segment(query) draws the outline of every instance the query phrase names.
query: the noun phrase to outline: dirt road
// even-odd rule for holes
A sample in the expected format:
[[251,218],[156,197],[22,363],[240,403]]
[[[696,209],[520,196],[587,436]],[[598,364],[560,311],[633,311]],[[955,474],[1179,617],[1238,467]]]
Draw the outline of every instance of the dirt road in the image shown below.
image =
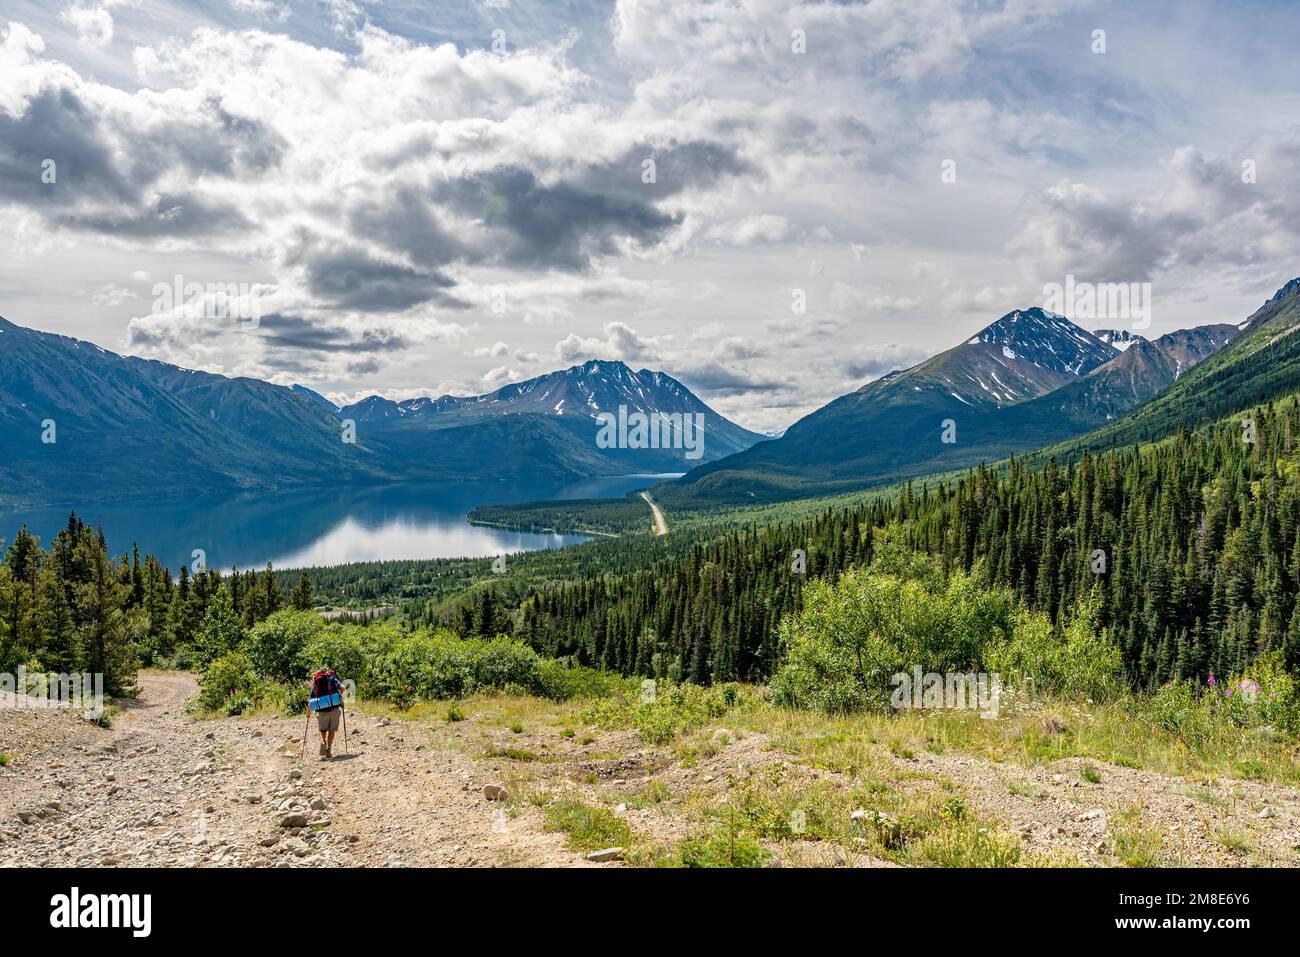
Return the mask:
[[[583,856],[564,848],[561,836],[542,832],[535,810],[512,811],[483,797],[486,767],[465,753],[448,750],[416,750],[401,739],[401,724],[384,727],[374,718],[349,712],[349,755],[320,763],[313,731],[304,760],[299,757],[304,719],[196,721],[183,711],[184,701],[198,690],[189,675],[154,673],[141,676],[142,693],[105,731],[83,722],[31,758],[0,769],[0,866],[321,866],[338,864],[376,866],[515,865],[588,866]],[[0,716],[0,751],[14,746],[2,739],[17,718]],[[301,814],[302,827],[281,826],[291,814]],[[71,716],[43,714],[40,721]]]
[[656,533],[661,536],[666,534],[668,530],[666,521],[663,513],[660,507],[653,501],[648,492],[642,491],[640,495],[652,509]]

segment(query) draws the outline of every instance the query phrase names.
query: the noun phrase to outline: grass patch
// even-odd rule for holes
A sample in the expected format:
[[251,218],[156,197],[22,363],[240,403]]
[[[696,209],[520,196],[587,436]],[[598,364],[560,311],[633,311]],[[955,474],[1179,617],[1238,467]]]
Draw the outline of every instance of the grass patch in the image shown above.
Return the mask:
[[[819,767],[854,775],[878,766],[886,754],[905,761],[922,751],[956,753],[1024,767],[1041,767],[1064,758],[1079,757],[1105,764],[1155,772],[1198,782],[1233,777],[1300,787],[1300,763],[1294,760],[1295,742],[1280,734],[1275,738],[1247,735],[1226,726],[1189,746],[1187,742],[1152,725],[1141,698],[1130,696],[1104,703],[1050,706],[1065,717],[1071,731],[1052,735],[1042,728],[1042,705],[1034,702],[1004,709],[998,720],[984,720],[976,713],[953,709],[903,711],[889,714],[865,713],[837,717],[767,705],[734,709],[728,716],[728,726],[745,731],[769,734],[775,746]],[[1105,766],[1091,770],[1104,776]]]
[[551,832],[561,832],[567,835],[566,846],[583,853],[617,846],[625,847],[633,842],[633,834],[629,827],[612,812],[605,808],[595,807],[574,799],[561,799],[545,807],[543,814],[544,829]]
[[1140,810],[1134,807],[1117,813],[1111,840],[1112,851],[1124,866],[1138,868],[1159,867],[1164,861],[1164,849],[1160,830],[1143,826]]
[[505,748],[493,748],[482,755],[482,759],[505,759],[523,762],[529,762],[543,760],[543,757],[529,750],[510,747]]
[[687,868],[758,868],[764,866],[770,856],[757,841],[734,832],[723,829],[715,832],[705,832],[685,839],[652,862],[655,866]]
[[1225,827],[1217,831],[1214,835],[1215,840],[1222,846],[1231,853],[1245,855],[1250,853],[1253,849],[1253,843],[1248,836]]
[[582,721],[598,727],[617,729],[635,728],[644,741],[655,744],[664,744],[683,734],[724,716],[744,699],[747,703],[754,700],[756,694],[732,683],[705,688],[688,684],[673,685],[665,681],[656,682],[652,693],[642,688],[635,694],[625,693],[594,701],[582,712]]

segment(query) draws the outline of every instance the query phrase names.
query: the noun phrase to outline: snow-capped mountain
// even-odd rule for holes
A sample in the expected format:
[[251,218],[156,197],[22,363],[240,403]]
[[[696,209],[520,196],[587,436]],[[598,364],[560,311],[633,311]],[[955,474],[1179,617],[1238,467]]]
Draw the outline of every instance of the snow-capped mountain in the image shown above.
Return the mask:
[[1092,334],[1063,317],[1037,307],[1009,312],[958,345],[911,368],[893,372],[827,404],[790,427],[783,437],[696,469],[663,495],[698,500],[739,502],[823,493],[990,461],[1075,436],[1114,419],[1166,387],[1233,337],[1236,327],[1219,325],[1171,333],[1154,341],[1115,329]]
[[958,346],[937,355],[915,367],[863,386],[857,394],[878,402],[884,389],[906,388],[914,393],[951,397],[971,408],[1012,404],[1052,391],[1114,358],[1118,351],[1063,317],[1036,307],[1007,313]]
[[[634,371],[621,361],[594,360],[506,386],[488,394],[464,397],[447,395],[437,398],[424,397],[395,402],[375,395],[340,409],[338,417],[409,435],[419,430],[439,430],[507,417],[541,417],[555,420],[580,439],[592,442],[599,426],[595,416],[605,412],[617,415],[621,406],[630,413],[701,414],[705,424],[705,460],[710,460],[740,451],[765,438],[721,417],[680,382],[663,372],[645,369]],[[674,463],[667,458],[650,456],[670,471]]]
[[1099,329],[1093,331],[1093,335],[1101,341],[1121,351],[1125,351],[1136,342],[1145,341],[1145,337],[1126,329],[1122,330],[1112,329]]
[[[398,404],[375,396],[341,410],[313,390],[183,369],[166,363],[118,355],[94,344],[18,326],[0,319],[0,504],[40,504],[67,501],[107,501],[200,491],[214,494],[339,484],[492,480],[558,481],[641,472],[678,472],[739,450],[764,439],[719,416],[673,378],[661,372],[633,372],[621,363],[592,363],[512,385],[486,396],[415,399]],[[683,449],[600,448],[595,410],[617,414],[620,404],[632,411],[690,412],[704,415],[705,428],[699,459],[686,459]],[[344,441],[341,418],[356,422],[355,442]]]
[[327,399],[299,385],[291,388],[342,418],[372,427],[449,428],[496,417],[514,415],[540,415],[560,418],[594,434],[594,418],[601,412],[617,413],[619,408],[646,413],[697,413],[705,416],[709,459],[736,452],[772,436],[753,433],[719,415],[675,378],[663,372],[645,369],[634,371],[621,361],[590,360],[586,363],[507,385],[486,395],[423,397],[397,401],[374,395],[337,409]]

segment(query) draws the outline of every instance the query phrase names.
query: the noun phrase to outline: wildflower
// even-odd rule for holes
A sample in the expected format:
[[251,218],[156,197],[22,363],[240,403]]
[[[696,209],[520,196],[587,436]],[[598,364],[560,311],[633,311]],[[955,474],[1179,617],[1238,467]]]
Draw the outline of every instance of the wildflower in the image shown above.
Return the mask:
[[1212,671],[1210,671],[1208,677],[1208,686],[1213,687],[1217,685],[1216,679]]

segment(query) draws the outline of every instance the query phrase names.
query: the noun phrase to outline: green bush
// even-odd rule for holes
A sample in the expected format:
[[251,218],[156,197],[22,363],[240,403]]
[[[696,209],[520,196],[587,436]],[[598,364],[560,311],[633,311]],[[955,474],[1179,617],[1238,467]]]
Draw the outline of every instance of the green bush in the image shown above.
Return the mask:
[[[199,708],[210,711],[227,710],[227,699],[237,702],[241,695],[251,700],[260,689],[261,682],[249,658],[241,652],[231,652],[211,661],[202,675],[197,704]],[[240,711],[246,705],[246,701],[240,705]]]
[[1264,655],[1246,672],[1224,679],[1208,674],[1206,685],[1198,686],[1184,680],[1170,682],[1141,699],[1141,713],[1155,729],[1180,739],[1194,752],[1208,753],[1217,749],[1223,740],[1240,738],[1242,732],[1265,731],[1294,734],[1300,732],[1300,708],[1295,681],[1276,655]]
[[296,657],[295,673],[309,675],[320,669],[334,670],[341,680],[352,680],[360,688],[365,686],[368,674],[367,662],[368,656],[362,645],[365,630],[352,625],[334,625],[323,630],[308,641]]
[[317,613],[294,610],[283,610],[270,615],[251,629],[242,647],[259,673],[285,679],[304,679],[311,673],[303,664],[302,653],[324,628],[324,623]]
[[730,706],[728,702],[737,703],[739,698],[739,686],[728,684],[708,688],[691,684],[673,685],[665,679],[656,682],[654,696],[644,695],[639,688],[636,692],[624,691],[608,698],[595,700],[581,713],[582,720],[586,723],[609,728],[635,728],[643,739],[650,743],[661,744],[726,714]]
[[1018,607],[1010,591],[988,588],[965,574],[954,574],[946,583],[934,576],[921,580],[880,573],[876,570],[850,569],[836,582],[814,581],[805,588],[803,612],[785,618],[779,631],[788,655],[770,684],[773,702],[836,714],[889,707],[892,675],[919,667],[924,672],[968,672],[980,668],[986,648],[1009,639],[1014,629]]
[[664,866],[688,868],[762,868],[770,856],[757,841],[743,835],[733,834],[720,827],[710,834],[698,834],[683,840],[660,865]]
[[1018,614],[1011,640],[991,646],[986,656],[987,670],[999,673],[1004,684],[1078,700],[1086,699],[1103,700],[1123,690],[1123,667],[1121,650],[1105,630],[1099,630],[1095,623],[1095,606],[1086,607],[1058,633],[1044,615],[1025,612]]
[[627,679],[613,673],[585,667],[570,667],[553,660],[542,660],[539,665],[537,694],[550,700],[561,701],[604,698],[639,686],[640,682],[636,679]]
[[405,635],[372,650],[374,654],[369,663],[367,688],[373,695],[398,702],[413,700],[436,700],[461,697],[479,692],[513,690],[534,693],[540,688],[540,657],[525,645],[505,639],[459,639],[446,632],[432,634],[421,632]]

